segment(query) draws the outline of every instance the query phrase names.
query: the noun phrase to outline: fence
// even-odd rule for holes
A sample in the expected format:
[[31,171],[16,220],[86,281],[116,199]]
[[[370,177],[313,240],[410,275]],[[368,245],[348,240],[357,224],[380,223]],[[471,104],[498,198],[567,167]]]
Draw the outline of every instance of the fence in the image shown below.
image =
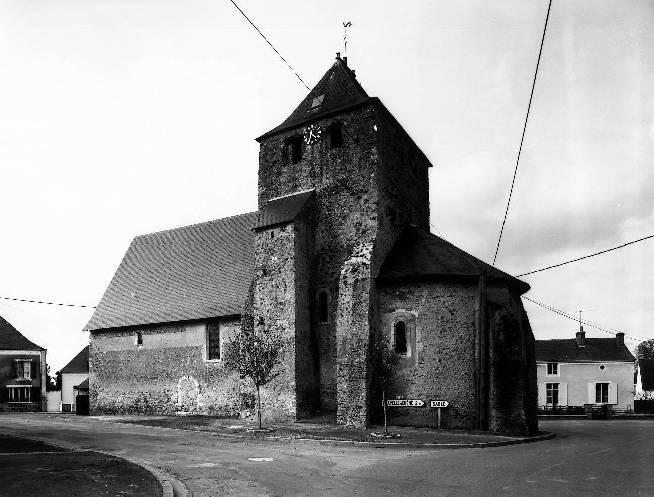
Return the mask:
[[634,411],[639,414],[654,414],[654,400],[634,400]]

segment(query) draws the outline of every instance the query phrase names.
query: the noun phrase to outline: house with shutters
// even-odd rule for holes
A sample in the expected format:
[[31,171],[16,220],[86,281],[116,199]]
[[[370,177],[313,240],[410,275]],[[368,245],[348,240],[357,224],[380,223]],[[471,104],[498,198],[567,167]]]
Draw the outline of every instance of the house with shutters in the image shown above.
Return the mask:
[[88,395],[88,378],[89,374],[88,357],[89,347],[85,346],[60,372],[61,376],[61,412],[76,412],[77,395]]
[[290,421],[331,412],[339,423],[364,427],[381,416],[381,399],[370,345],[382,337],[399,357],[400,366],[389,394],[424,401],[423,408],[394,408],[395,421],[428,426],[437,424],[437,410],[430,408],[430,400],[449,401],[443,424],[452,428],[487,429],[504,433],[537,432],[534,338],[520,298],[529,285],[489,265],[429,232],[429,160],[379,98],[368,96],[345,59],[339,56],[319,82],[282,123],[259,137],[258,209],[253,212],[135,237],[90,320],[89,383],[91,413],[193,413],[235,416],[251,408],[252,386],[223,365],[224,345],[239,331],[244,314],[263,331],[275,330],[285,339],[279,375],[261,390],[265,417]]
[[624,333],[617,333],[615,338],[585,338],[585,331],[578,331],[575,339],[536,340],[536,349],[538,392],[538,404],[540,408],[550,408],[560,406],[573,406],[580,407],[586,404],[601,405],[610,405],[617,409],[634,409],[634,370],[635,358],[624,343]]
[[46,393],[47,377],[46,350],[30,341],[0,315],[0,411],[46,411]]

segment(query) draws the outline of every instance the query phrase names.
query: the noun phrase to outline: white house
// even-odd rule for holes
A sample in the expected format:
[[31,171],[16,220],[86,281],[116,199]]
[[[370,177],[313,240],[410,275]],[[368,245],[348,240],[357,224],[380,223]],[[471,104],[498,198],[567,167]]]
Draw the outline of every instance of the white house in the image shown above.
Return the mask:
[[581,331],[572,339],[536,340],[536,351],[538,392],[538,404],[540,408],[560,406],[582,406],[586,404],[603,405],[611,405],[617,409],[633,408],[635,388],[634,381],[634,357],[624,344],[624,333],[618,333],[615,338],[585,338],[585,333]]
[[[76,397],[78,394],[80,384],[84,383],[89,378],[89,370],[88,359],[89,347],[85,346],[61,371],[62,382],[61,395],[61,412],[76,412]],[[88,385],[86,391],[88,393]]]

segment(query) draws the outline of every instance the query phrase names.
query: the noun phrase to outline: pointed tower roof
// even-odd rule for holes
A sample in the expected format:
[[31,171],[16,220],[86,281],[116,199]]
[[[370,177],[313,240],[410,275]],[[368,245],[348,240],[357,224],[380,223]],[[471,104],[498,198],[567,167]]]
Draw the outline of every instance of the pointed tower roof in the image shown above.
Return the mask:
[[357,106],[372,100],[356,79],[355,73],[347,65],[347,58],[342,58],[337,52],[336,60],[318,83],[292,113],[278,126],[257,138],[258,141],[280,132],[341,111],[351,107]]

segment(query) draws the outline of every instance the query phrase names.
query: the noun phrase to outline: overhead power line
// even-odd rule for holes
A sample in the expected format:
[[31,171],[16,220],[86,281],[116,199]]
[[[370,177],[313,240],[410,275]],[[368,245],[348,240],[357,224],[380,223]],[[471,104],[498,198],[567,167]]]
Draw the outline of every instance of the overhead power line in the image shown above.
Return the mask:
[[493,260],[493,265],[495,265],[502,237],[505,224],[507,219],[516,178],[527,125],[535,87],[540,62],[548,23],[552,0],[549,0],[547,12],[537,61],[536,68],[534,73],[530,96],[522,133],[519,149],[513,175],[508,199],[499,235]]
[[65,307],[69,307],[86,308],[95,309],[96,307],[94,306],[75,304],[62,303],[36,300],[25,299],[6,297],[0,296],[0,299],[5,300],[20,302],[39,304],[52,305]]
[[640,342],[648,339],[644,337],[640,337],[626,333],[625,332],[600,326],[594,322],[585,320],[581,320],[577,317],[566,312],[543,303],[527,297],[523,296],[524,299],[557,314],[584,325],[591,327],[608,334],[614,335],[617,333],[624,333],[626,339]]
[[587,255],[563,262],[528,272],[517,275],[517,277],[520,277],[544,271],[558,267],[589,258],[609,252],[634,244],[643,241],[654,238],[654,234],[639,239],[628,242],[618,246]]
[[300,76],[290,64],[272,44],[267,38],[242,10],[237,4],[234,0],[229,0],[234,6],[248,22],[258,33],[274,51],[295,75],[300,82],[310,91],[311,89],[304,81]]

